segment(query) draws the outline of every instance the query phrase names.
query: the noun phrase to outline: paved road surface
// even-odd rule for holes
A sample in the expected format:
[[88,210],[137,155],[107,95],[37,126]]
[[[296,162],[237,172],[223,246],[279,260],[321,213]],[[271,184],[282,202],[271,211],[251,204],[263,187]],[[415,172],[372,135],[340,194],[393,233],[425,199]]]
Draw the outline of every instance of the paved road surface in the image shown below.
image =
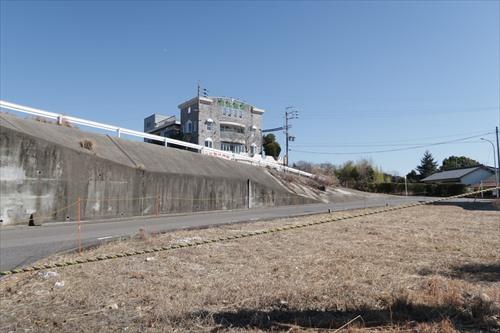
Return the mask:
[[[395,205],[422,200],[430,200],[430,198],[416,197],[383,196],[348,202],[336,203],[258,208],[247,210],[221,211],[207,212],[183,215],[175,215],[155,217],[122,219],[113,221],[85,222],[81,223],[81,238],[83,246],[91,246],[115,238],[136,234],[140,228],[144,228],[147,232],[158,232],[186,228],[200,227],[219,224],[294,216],[298,216],[337,210],[341,210],[389,205]],[[47,224],[39,227],[17,226],[5,226],[0,229],[0,271],[7,270],[26,265],[55,253],[74,250],[77,246],[76,239],[77,226],[74,222],[68,223],[60,222]]]

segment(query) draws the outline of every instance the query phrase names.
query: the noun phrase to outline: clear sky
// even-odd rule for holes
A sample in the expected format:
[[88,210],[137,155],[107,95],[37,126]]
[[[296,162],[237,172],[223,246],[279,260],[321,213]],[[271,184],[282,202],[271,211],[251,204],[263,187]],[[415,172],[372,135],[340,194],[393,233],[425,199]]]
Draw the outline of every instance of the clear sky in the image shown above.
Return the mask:
[[[291,1],[234,2],[184,1],[1,1],[0,46],[0,98],[8,101],[134,129],[142,130],[143,118],[153,113],[176,114],[179,103],[195,95],[197,80],[213,94],[241,98],[265,110],[264,128],[282,126],[285,107],[294,104],[299,110],[300,118],[293,121],[292,134],[298,138],[291,146],[290,160],[327,161],[338,164],[350,159],[370,158],[385,170],[405,174],[417,165],[426,148],[380,153],[373,152],[463,138],[491,131],[500,123],[500,3],[496,1],[330,1],[307,2]],[[491,145],[473,138],[458,143],[428,147],[439,162],[448,155],[465,155],[490,165],[494,164]],[[277,133],[281,142],[285,135]]]

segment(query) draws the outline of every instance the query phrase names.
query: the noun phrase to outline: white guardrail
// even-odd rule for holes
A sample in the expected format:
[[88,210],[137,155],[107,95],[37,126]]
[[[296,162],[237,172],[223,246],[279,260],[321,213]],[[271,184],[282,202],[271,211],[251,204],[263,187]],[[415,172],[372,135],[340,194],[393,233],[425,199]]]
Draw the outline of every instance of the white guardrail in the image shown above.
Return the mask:
[[60,125],[64,122],[113,132],[120,138],[122,134],[163,142],[167,146],[171,144],[193,149],[203,154],[249,164],[262,167],[270,167],[279,171],[287,172],[311,178],[314,178],[313,174],[309,173],[265,160],[260,157],[254,158],[234,153],[229,152],[206,147],[199,145],[160,136],[143,132],[136,131],[124,128],[83,119],[33,108],[0,100],[0,108],[33,115],[57,121]]

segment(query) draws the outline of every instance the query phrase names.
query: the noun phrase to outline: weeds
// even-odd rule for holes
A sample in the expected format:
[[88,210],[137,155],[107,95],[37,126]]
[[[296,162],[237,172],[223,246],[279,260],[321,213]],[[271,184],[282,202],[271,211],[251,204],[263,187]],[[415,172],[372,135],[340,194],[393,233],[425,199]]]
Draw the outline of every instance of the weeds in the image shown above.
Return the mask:
[[[46,118],[38,116],[37,116],[33,118],[30,118],[33,119],[38,122],[50,124],[54,124],[54,122]],[[27,120],[28,119],[30,119],[28,116]]]
[[[2,301],[0,320],[5,331],[101,331],[105,322],[106,330],[152,332],[163,331],[194,332],[254,332],[271,331],[314,332],[323,330],[333,332],[355,318],[360,317],[339,332],[393,332],[453,333],[470,330],[499,331],[500,280],[484,278],[474,269],[467,274],[477,274],[475,279],[464,280],[451,274],[458,267],[469,265],[472,257],[476,268],[493,267],[500,261],[498,254],[498,211],[472,211],[453,206],[426,206],[390,213],[320,225],[309,228],[177,250],[56,269],[66,286],[54,290],[54,281],[33,273],[25,273],[0,280],[0,297]],[[92,250],[88,255],[92,256],[157,247],[215,238],[290,224],[312,222],[345,214],[339,212],[324,215],[229,225],[199,230],[181,230],[152,237],[146,231],[147,226],[129,241],[112,242]],[[429,272],[426,276],[418,275],[421,271]],[[76,255],[65,259],[78,259]]]
[[33,119],[38,122],[49,124],[55,124],[61,126],[73,128],[77,128],[77,127],[73,125],[63,117],[62,117],[60,121],[53,121],[49,119],[39,116],[37,116],[33,118],[26,118],[29,119]]
[[79,141],[81,147],[87,150],[92,151],[94,150],[94,142],[90,140],[86,139]]

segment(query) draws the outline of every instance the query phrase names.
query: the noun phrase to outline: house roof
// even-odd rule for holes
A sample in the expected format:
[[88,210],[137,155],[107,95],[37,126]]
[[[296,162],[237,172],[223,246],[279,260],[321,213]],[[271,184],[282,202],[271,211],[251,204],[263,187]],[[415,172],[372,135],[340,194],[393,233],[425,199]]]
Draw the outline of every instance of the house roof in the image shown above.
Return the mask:
[[459,169],[449,170],[435,173],[421,180],[425,182],[428,181],[443,181],[447,180],[449,181],[454,180],[458,180],[467,175],[479,169],[485,169],[494,172],[491,168],[483,166],[475,166],[477,167],[472,167]]

